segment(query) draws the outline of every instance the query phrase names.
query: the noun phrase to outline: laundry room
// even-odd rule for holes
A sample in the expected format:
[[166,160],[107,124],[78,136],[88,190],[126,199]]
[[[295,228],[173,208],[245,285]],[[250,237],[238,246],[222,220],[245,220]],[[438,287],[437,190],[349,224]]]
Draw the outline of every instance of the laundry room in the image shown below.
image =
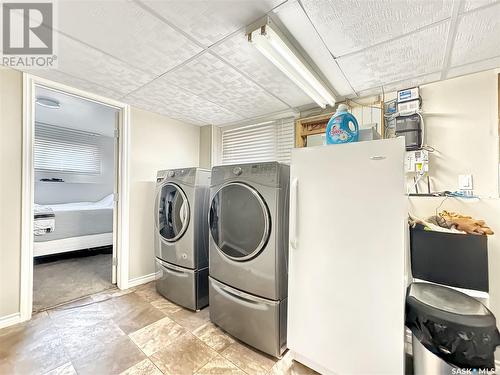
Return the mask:
[[330,374],[445,375],[500,372],[500,47],[500,2],[478,0],[380,1],[300,0],[72,1],[48,0],[34,3],[1,2],[2,38],[0,77],[0,374],[177,374]]

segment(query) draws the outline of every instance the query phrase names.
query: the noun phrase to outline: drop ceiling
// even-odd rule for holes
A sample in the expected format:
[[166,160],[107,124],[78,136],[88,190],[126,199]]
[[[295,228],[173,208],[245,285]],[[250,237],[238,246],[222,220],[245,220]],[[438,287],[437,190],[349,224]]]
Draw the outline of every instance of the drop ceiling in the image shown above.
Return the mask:
[[312,100],[245,40],[245,27],[267,14],[271,14],[286,30],[291,40],[299,46],[321,73],[339,99],[372,95],[493,68],[500,67],[500,1],[484,0],[270,0],[201,0],[191,1],[125,0],[103,1],[74,0],[57,2],[56,38],[58,61],[58,69],[30,71],[37,75],[128,103],[134,106],[197,125],[212,124],[218,125],[246,121],[313,105]]

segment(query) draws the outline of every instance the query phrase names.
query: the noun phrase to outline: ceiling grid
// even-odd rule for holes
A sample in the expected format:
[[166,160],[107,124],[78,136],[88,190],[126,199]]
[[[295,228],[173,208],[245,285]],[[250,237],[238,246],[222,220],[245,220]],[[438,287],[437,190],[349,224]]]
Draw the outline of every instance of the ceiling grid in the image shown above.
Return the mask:
[[387,0],[238,0],[238,6],[229,6],[227,0],[195,1],[116,0],[112,2],[90,2],[85,0],[58,3],[58,66],[57,70],[29,71],[37,75],[115,99],[189,123],[222,125],[267,116],[284,111],[313,106],[312,100],[245,40],[245,27],[267,14],[277,18],[330,84],[339,99],[378,94],[403,88],[407,85],[418,85],[500,66],[500,0],[400,0],[396,2]]

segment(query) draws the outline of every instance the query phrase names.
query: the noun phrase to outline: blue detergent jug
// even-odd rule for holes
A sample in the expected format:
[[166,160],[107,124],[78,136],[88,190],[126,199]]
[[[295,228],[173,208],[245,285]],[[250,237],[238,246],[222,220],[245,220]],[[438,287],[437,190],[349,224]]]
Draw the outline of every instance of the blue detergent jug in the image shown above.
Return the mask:
[[329,121],[326,128],[326,144],[339,144],[353,142],[357,142],[359,135],[359,129],[357,120],[352,114],[348,112],[348,107],[344,104],[340,104],[335,113]]

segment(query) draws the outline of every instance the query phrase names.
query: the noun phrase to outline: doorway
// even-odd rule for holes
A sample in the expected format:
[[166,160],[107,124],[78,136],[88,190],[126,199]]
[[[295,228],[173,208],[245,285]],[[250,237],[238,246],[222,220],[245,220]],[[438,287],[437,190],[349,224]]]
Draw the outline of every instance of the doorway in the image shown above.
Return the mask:
[[118,109],[41,86],[35,86],[35,125],[33,154],[34,166],[34,234],[33,253],[34,257],[33,290],[33,311],[39,311],[111,288],[116,283],[113,260],[114,197],[116,193],[116,162],[115,131],[118,127]]
[[21,297],[21,320],[29,320],[33,312],[39,311],[117,286],[122,289],[128,288],[128,231],[125,227],[128,222],[128,212],[126,201],[128,194],[127,176],[128,172],[127,145],[129,121],[129,107],[124,104],[26,74],[24,80],[23,169],[23,187]]

